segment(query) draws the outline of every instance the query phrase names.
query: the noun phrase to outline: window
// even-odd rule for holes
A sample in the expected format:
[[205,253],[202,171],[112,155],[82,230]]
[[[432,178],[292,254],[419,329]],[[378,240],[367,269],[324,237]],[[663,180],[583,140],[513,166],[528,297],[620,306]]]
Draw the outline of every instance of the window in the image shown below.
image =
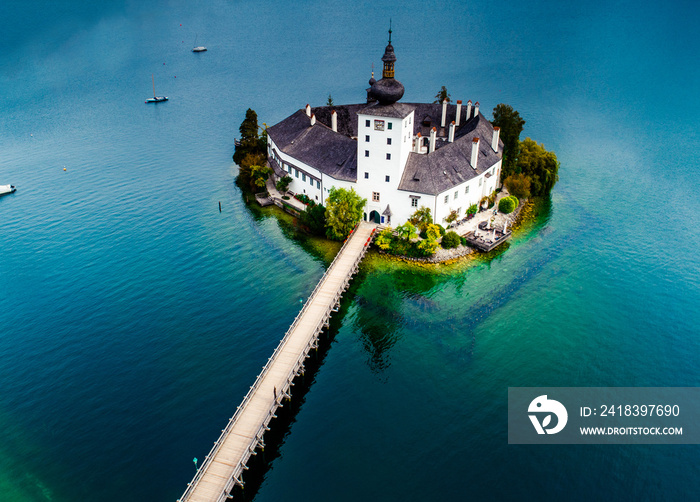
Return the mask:
[[414,198],[412,198],[411,201],[411,206],[414,207],[418,207],[418,199]]
[[386,175],[388,176],[385,176],[385,180],[386,182],[390,182],[390,176]]
[[469,192],[469,188],[468,184],[465,188],[465,194],[468,194]]
[[365,150],[365,157],[369,157],[369,151],[367,150]]
[[369,173],[367,172],[364,173],[364,178],[367,179],[369,179]]
[[374,129],[380,131],[384,131],[384,126],[385,122],[382,120],[374,120]]
[[386,154],[386,159],[389,160],[391,160],[391,154],[389,153]]
[[392,130],[392,123],[390,122],[388,122],[387,125],[388,130]]
[[310,177],[309,176],[309,181],[311,186],[313,187],[314,183],[314,180]]
[[453,199],[455,199],[455,201],[458,197],[458,191],[455,191]]
[[365,122],[365,126],[368,127],[370,127],[370,120],[366,120]]
[[445,195],[444,199],[444,203],[447,204],[449,200],[449,195]]
[[482,178],[479,178],[479,186],[483,185],[482,184]]
[[295,171],[295,177],[298,178],[299,176],[299,172],[296,168],[294,171]]
[[290,174],[292,173],[292,167],[289,165],[287,165],[287,169]]
[[392,140],[391,138],[387,138],[387,145],[391,145],[392,144]]
[[302,173],[302,181],[306,181],[306,174],[304,173]]
[[372,195],[372,200],[376,202],[379,202],[380,198],[380,193],[378,192],[373,192]]
[[317,185],[317,189],[320,189],[320,181],[317,180],[316,185]]
[[369,142],[370,141],[370,137],[369,135],[365,135],[365,142]]

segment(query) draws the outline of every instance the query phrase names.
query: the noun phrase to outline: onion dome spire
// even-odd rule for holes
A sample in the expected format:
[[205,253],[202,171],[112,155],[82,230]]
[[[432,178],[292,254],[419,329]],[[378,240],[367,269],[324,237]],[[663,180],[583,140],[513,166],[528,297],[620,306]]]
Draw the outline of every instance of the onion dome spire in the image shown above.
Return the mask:
[[394,78],[395,74],[394,64],[397,60],[391,40],[392,31],[390,20],[389,38],[389,42],[385,49],[385,52],[382,58],[383,66],[382,79],[372,84],[369,94],[371,98],[376,99],[381,104],[392,104],[399,100],[403,95],[405,90],[403,84]]

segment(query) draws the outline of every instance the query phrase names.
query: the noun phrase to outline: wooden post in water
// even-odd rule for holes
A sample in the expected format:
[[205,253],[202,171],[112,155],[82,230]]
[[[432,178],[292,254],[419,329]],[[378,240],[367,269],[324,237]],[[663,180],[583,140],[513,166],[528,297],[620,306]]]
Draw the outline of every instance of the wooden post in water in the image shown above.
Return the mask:
[[219,210],[220,214],[222,212],[221,203],[219,200]]

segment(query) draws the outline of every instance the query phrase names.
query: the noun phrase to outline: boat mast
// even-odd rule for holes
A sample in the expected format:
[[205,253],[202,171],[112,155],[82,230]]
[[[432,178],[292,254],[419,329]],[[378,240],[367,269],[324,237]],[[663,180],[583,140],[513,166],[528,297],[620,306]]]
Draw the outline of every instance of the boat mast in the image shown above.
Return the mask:
[[152,74],[152,81],[153,85],[154,99],[156,96],[155,89],[154,78],[154,74]]

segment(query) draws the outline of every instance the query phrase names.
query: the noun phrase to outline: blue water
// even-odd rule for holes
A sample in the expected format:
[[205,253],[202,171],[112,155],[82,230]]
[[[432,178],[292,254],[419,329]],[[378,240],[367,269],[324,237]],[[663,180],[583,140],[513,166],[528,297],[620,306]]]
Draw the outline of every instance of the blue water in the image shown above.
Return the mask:
[[[479,100],[485,113],[501,102],[512,104],[527,122],[523,133],[556,152],[563,167],[549,205],[497,256],[463,265],[416,270],[369,257],[339,318],[332,343],[278,454],[267,470],[254,500],[648,499],[669,500],[692,497],[700,488],[697,446],[508,446],[506,428],[507,386],[700,386],[700,204],[695,192],[700,183],[698,39],[694,29],[700,10],[694,2],[513,3],[486,1],[464,4],[301,2],[85,2],[33,1],[0,5],[0,27],[7,45],[0,54],[0,184],[16,184],[18,192],[0,198],[0,501],[175,501],[194,473],[193,457],[203,458],[328,263],[269,213],[250,210],[233,182],[232,144],[248,106],[270,125],[308,104],[361,102],[372,62],[378,67],[391,16],[398,77],[406,87],[405,101],[430,101],[443,84],[454,99]],[[143,102],[152,93],[151,74],[167,103],[146,106]],[[195,37],[210,50],[200,55],[189,52]]]

